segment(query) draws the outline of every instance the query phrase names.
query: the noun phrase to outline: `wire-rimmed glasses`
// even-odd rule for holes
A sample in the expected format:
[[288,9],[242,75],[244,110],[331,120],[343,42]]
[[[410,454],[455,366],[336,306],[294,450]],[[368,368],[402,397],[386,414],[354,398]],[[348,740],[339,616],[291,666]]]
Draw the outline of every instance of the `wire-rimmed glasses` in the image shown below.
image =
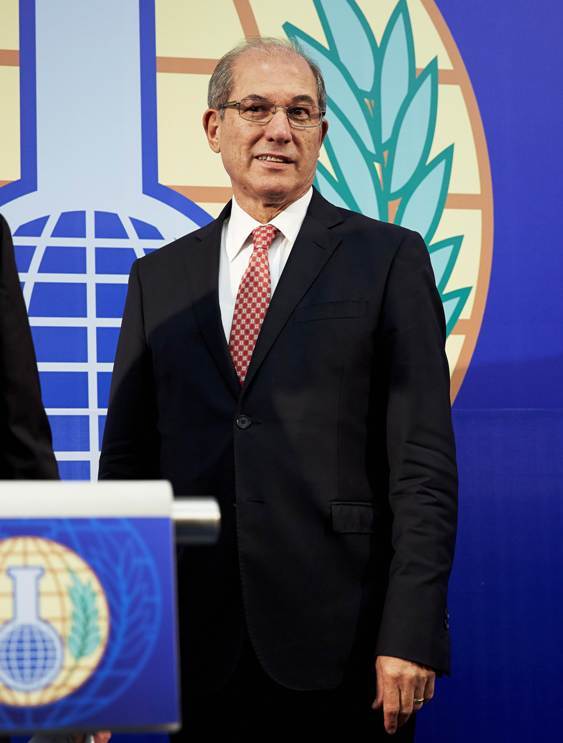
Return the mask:
[[264,125],[270,122],[279,109],[284,110],[291,126],[295,128],[309,128],[318,127],[321,123],[325,112],[313,105],[305,102],[292,104],[288,106],[277,105],[266,99],[247,97],[237,101],[228,101],[219,107],[219,111],[228,108],[237,108],[242,119],[255,123]]

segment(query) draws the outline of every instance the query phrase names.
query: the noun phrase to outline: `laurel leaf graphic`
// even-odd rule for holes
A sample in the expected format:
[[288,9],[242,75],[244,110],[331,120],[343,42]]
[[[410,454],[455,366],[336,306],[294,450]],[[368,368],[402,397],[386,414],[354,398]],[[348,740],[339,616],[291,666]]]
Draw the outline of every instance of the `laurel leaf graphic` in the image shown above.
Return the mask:
[[96,604],[96,593],[89,582],[81,582],[75,574],[71,572],[72,583],[68,593],[72,604],[71,629],[68,639],[68,649],[73,657],[78,660],[91,654],[98,646],[101,640],[99,622],[99,614]]
[[377,152],[366,110],[359,97],[359,92],[348,71],[340,62],[336,54],[332,53],[325,49],[315,40],[307,34],[289,23],[285,23],[283,27],[288,37],[297,43],[302,50],[320,67],[328,90],[338,91],[338,104],[342,111],[346,111],[348,119],[367,149],[372,151]]
[[390,179],[389,197],[393,199],[400,196],[401,192],[416,175],[420,166],[425,164],[431,149],[436,123],[438,95],[438,71],[437,62],[435,58],[417,78],[398,115],[394,134],[390,144],[390,155],[387,168]]
[[371,29],[364,16],[355,4],[349,3],[335,4],[333,0],[314,0],[316,8],[324,28],[330,48],[336,50],[342,64],[349,72],[357,87],[367,93],[372,91],[375,79],[377,45]]
[[446,294],[442,295],[442,299],[446,322],[446,332],[448,335],[455,326],[471,292],[471,288],[465,286],[464,288],[458,289]]
[[463,240],[463,236],[456,236],[433,244],[429,248],[430,258],[435,277],[437,287],[440,292],[444,290],[456,263]]
[[[377,190],[379,183],[376,178],[375,164],[369,152],[365,151],[356,133],[344,114],[330,100],[327,108],[331,123],[329,131],[325,140],[325,147],[334,170],[339,176],[338,180],[342,185],[346,185],[355,205],[355,209],[368,216],[375,218],[380,218],[379,201]],[[354,173],[354,178],[345,179],[343,174],[340,170],[340,163],[345,163],[347,168]]]
[[415,78],[415,59],[414,44],[409,14],[406,0],[400,0],[397,5],[388,23],[383,35],[380,47],[380,53],[381,59],[379,85],[375,95],[380,101],[382,145],[386,145],[392,134],[397,116]]
[[[315,185],[326,198],[338,206],[357,211],[372,217],[391,221],[420,232],[429,248],[430,257],[446,318],[448,334],[454,328],[471,292],[470,286],[445,293],[462,245],[463,235],[431,243],[443,215],[450,183],[454,149],[450,144],[428,163],[435,135],[438,107],[438,62],[434,58],[417,77],[414,41],[407,0],[398,1],[383,32],[379,48],[367,20],[355,0],[313,0],[328,44],[328,49],[290,22],[283,25],[286,35],[318,64],[325,77],[329,94],[327,105],[328,132],[324,144],[330,167],[318,162]],[[366,62],[368,50],[372,57]]]
[[412,191],[403,198],[396,215],[396,223],[418,232],[422,235],[426,243],[429,244],[440,221],[447,196],[453,157],[453,146],[450,146],[434,159],[425,169],[419,181],[414,183]]
[[315,181],[315,185],[321,194],[332,203],[342,208],[349,209],[349,204],[340,193],[338,182],[335,180],[322,163],[318,163]]

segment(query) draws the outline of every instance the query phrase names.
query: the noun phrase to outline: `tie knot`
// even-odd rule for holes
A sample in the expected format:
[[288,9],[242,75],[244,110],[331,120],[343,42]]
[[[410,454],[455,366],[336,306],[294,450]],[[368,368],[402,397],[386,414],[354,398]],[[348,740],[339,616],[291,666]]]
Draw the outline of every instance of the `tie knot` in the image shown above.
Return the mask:
[[253,230],[252,234],[252,238],[254,249],[260,249],[266,251],[269,249],[278,231],[276,227],[270,224],[262,225]]

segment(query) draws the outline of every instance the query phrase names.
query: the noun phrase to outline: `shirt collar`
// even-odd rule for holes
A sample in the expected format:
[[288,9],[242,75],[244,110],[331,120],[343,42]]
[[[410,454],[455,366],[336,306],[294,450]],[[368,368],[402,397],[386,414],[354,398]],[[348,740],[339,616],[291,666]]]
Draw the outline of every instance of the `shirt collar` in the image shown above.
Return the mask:
[[[229,218],[226,250],[229,261],[233,260],[244,246],[249,238],[253,230],[261,224],[242,209],[233,195],[230,218]],[[312,186],[303,196],[293,202],[269,223],[278,229],[289,243],[293,244],[303,223],[313,192]]]

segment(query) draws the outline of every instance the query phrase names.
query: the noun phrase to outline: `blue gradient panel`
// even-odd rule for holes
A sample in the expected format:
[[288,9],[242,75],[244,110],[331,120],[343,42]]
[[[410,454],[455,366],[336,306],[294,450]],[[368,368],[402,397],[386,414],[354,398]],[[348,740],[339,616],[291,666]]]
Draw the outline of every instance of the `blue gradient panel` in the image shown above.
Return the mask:
[[98,317],[111,318],[121,318],[123,313],[127,290],[127,284],[96,284],[96,313]]
[[96,274],[123,274],[128,275],[132,264],[137,257],[134,249],[124,248],[102,248],[96,248],[95,255]]
[[84,273],[86,269],[86,252],[85,248],[79,247],[55,246],[48,246],[46,249],[40,264],[39,271],[45,273]]
[[[435,700],[424,709],[417,722],[417,743],[464,743],[498,741],[520,743],[561,740],[561,687],[563,607],[561,580],[563,573],[563,294],[560,287],[563,268],[559,219],[561,208],[561,185],[563,98],[560,94],[562,5],[540,0],[536,3],[493,3],[481,1],[440,0],[439,5],[469,72],[483,120],[491,162],[494,193],[494,247],[492,272],[484,319],[474,355],[454,407],[460,481],[460,528],[450,595],[453,676],[438,683]],[[525,684],[525,692],[516,698],[515,691]],[[531,146],[528,156],[518,157]]]
[[59,472],[61,479],[66,480],[86,481],[90,480],[91,470],[89,461],[59,461],[58,464]]
[[120,329],[118,328],[98,328],[96,332],[97,352],[97,361],[100,363],[113,363],[117,347]]
[[85,317],[87,308],[86,291],[86,285],[77,283],[41,283],[37,282],[34,287],[29,309],[30,316],[43,317]]
[[95,213],[95,238],[109,238],[128,239],[128,234],[121,220],[117,214],[111,212],[97,211]]
[[[563,528],[563,417],[558,410],[480,410],[455,410],[454,415],[460,479],[460,519],[456,559],[450,588],[453,676],[438,683],[436,699],[420,716],[417,737],[419,743],[490,741],[526,743],[561,740],[561,669],[563,662],[563,645],[559,639],[563,622],[563,603],[554,576],[563,576],[563,551],[560,544]],[[512,691],[522,683],[523,673],[531,682],[516,706]],[[491,714],[491,688],[495,688],[496,714]]]
[[36,246],[32,245],[15,245],[14,248],[15,257],[17,268],[20,273],[24,273],[28,271]]
[[101,372],[97,374],[98,396],[98,407],[103,408],[108,408],[111,379],[111,372]]
[[88,416],[84,415],[53,415],[49,418],[53,437],[53,446],[56,451],[81,451],[88,452],[90,448],[89,421]]
[[38,362],[84,362],[88,361],[87,344],[87,328],[73,327],[32,326],[32,333]]
[[14,236],[18,237],[23,236],[40,237],[48,220],[48,216],[44,216],[25,223],[15,230]]
[[46,408],[87,408],[88,404],[88,376],[86,372],[52,372],[40,371],[40,377],[43,401]]
[[68,211],[61,214],[52,233],[52,237],[86,237],[86,215],[85,211]]

